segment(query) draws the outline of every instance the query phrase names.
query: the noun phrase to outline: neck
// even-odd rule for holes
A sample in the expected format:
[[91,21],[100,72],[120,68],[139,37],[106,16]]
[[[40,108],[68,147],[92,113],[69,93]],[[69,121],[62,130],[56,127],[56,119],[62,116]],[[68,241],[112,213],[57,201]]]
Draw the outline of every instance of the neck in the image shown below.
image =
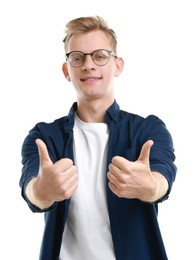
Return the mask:
[[115,101],[112,99],[110,100],[109,100],[105,103],[102,101],[96,100],[98,101],[92,100],[94,101],[78,101],[77,104],[77,116],[83,121],[89,123],[100,123],[104,122],[105,114],[107,110],[112,104]]

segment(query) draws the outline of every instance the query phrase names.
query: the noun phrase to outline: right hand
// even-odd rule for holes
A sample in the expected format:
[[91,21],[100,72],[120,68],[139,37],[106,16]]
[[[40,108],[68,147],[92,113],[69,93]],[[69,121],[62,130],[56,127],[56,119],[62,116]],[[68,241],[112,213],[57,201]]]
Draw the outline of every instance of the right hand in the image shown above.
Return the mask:
[[34,184],[34,194],[37,199],[41,202],[41,201],[45,204],[52,205],[56,201],[61,201],[65,199],[69,199],[75,192],[77,188],[78,184],[78,180],[77,169],[73,164],[72,160],[68,158],[64,158],[60,160],[53,164],[49,156],[47,148],[44,142],[40,139],[36,139],[36,143],[38,148],[39,153],[40,163],[38,175]]

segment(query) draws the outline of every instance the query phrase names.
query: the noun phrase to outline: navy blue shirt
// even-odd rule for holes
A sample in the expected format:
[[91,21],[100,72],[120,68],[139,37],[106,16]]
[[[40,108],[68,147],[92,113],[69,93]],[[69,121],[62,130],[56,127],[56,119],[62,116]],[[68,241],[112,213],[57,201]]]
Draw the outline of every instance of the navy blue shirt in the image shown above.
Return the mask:
[[[153,115],[144,118],[140,116],[120,110],[116,100],[106,112],[105,119],[109,129],[109,143],[107,161],[105,172],[106,173],[113,157],[117,155],[132,161],[137,160],[143,144],[148,140],[153,140],[154,142],[150,152],[150,165],[151,171],[155,171],[164,175],[168,182],[169,186],[167,194],[159,200],[153,203],[146,203],[136,199],[127,199],[118,197],[106,186],[108,209],[112,236],[115,253],[117,260],[164,260],[168,259],[162,238],[157,218],[159,202],[167,199],[171,190],[176,174],[175,158],[172,138],[163,121]],[[58,260],[64,227],[68,213],[70,200],[63,201],[54,203],[51,207],[43,211],[31,203],[25,195],[25,189],[28,182],[37,175],[39,167],[39,158],[37,146],[35,141],[38,137],[43,140],[47,146],[51,160],[55,162],[65,157],[74,160],[73,151],[73,137],[74,115],[77,109],[77,103],[73,103],[68,116],[58,119],[51,123],[39,122],[34,128],[30,130],[22,146],[22,173],[20,181],[20,186],[22,190],[22,195],[33,212],[44,212],[45,216],[45,226],[40,253],[40,260]],[[107,175],[106,182],[108,183]]]

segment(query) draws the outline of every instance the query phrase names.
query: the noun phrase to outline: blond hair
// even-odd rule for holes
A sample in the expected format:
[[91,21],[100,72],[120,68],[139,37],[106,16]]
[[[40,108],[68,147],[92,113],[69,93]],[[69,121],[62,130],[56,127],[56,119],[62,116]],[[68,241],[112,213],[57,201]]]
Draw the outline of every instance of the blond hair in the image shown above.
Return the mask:
[[113,51],[114,51],[115,54],[117,50],[117,38],[116,33],[112,30],[114,29],[109,28],[106,22],[102,17],[98,16],[90,16],[86,17],[82,17],[74,19],[70,21],[66,24],[65,33],[66,35],[63,40],[64,44],[65,51],[67,50],[69,41],[71,37],[75,34],[82,33],[86,33],[90,32],[94,30],[100,30],[105,33],[109,40]]

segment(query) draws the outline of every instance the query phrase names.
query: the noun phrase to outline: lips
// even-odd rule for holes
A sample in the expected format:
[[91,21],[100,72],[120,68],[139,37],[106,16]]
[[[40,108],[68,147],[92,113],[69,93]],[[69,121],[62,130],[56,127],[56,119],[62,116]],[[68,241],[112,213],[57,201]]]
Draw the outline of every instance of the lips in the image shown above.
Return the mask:
[[96,81],[101,79],[101,77],[97,77],[87,76],[89,77],[81,78],[81,81],[87,81],[91,82]]

